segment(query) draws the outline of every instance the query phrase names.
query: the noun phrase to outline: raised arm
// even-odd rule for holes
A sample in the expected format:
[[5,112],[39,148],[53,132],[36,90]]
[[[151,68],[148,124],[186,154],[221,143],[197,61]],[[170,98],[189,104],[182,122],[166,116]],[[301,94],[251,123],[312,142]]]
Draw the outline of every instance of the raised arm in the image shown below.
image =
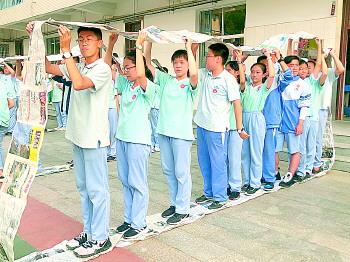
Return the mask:
[[145,66],[144,59],[142,51],[142,47],[144,43],[147,36],[147,33],[142,31],[140,31],[136,43],[136,65],[137,75],[137,79],[140,84],[141,88],[145,91],[147,87],[147,80],[145,72]]
[[22,73],[22,65],[20,60],[17,60],[16,63],[16,72],[15,74],[16,78],[22,81],[23,80]]
[[13,68],[11,68],[13,67],[9,65],[5,62],[3,62],[4,66],[7,68],[10,73],[11,77],[15,77],[15,72]]
[[145,41],[144,46],[144,54],[146,62],[147,67],[149,68],[153,76],[154,78],[155,76],[155,68],[152,64],[151,59],[152,61],[151,51],[152,53],[152,42],[148,41]]
[[192,52],[191,45],[192,47],[192,41],[189,39],[187,39],[185,45],[187,51],[189,67],[189,80],[192,87],[194,90],[197,86],[198,82],[198,71],[197,66],[194,55]]
[[287,57],[288,56],[294,55],[293,48],[293,39],[288,39],[287,53]]
[[[94,87],[94,84],[91,79],[85,76],[82,76],[76,65],[75,60],[74,62],[73,56],[69,58],[64,60],[69,74],[69,77],[72,82],[73,88],[76,90],[82,90]],[[60,41],[60,45],[62,52],[70,52],[71,34],[70,30],[66,27],[61,25],[58,30]],[[64,75],[61,73],[59,74],[55,74],[58,75]],[[55,65],[58,69],[60,71],[57,65]]]
[[314,78],[317,79],[322,68],[322,46],[321,42],[319,38],[316,38],[315,41],[317,45],[317,58],[313,74]]
[[[45,69],[46,73],[48,73],[54,75],[63,76],[63,74],[60,70],[58,65],[54,64],[51,64],[49,60],[45,56]],[[26,27],[26,30],[29,35],[30,37],[32,33],[34,28],[34,22],[29,22]]]
[[280,65],[282,69],[283,72],[287,71],[289,68],[285,62],[284,61],[282,57],[279,49],[274,49],[273,51],[275,54],[277,61]]
[[246,79],[243,64],[242,59],[243,57],[242,50],[238,49],[235,49],[233,52],[234,55],[236,59],[239,69],[239,74],[240,84],[239,82],[240,87],[240,91],[243,92],[245,91]]
[[267,83],[266,87],[268,88],[266,89],[270,89],[274,81],[275,75],[275,70],[270,51],[266,49],[265,51],[264,49],[264,54],[267,58],[268,64],[267,71],[268,69]]
[[329,53],[332,57],[334,61],[335,65],[335,74],[338,76],[344,72],[345,70],[345,69],[342,63],[339,59],[335,54],[334,49],[331,49]]
[[111,68],[112,62],[112,58],[113,50],[114,46],[118,39],[118,34],[114,33],[110,33],[109,36],[109,40],[106,52],[104,58],[104,62],[110,66]]
[[321,64],[322,68],[321,71],[322,73],[319,80],[320,85],[323,86],[327,78],[328,74],[328,68],[326,63],[324,54],[322,54],[321,57]]

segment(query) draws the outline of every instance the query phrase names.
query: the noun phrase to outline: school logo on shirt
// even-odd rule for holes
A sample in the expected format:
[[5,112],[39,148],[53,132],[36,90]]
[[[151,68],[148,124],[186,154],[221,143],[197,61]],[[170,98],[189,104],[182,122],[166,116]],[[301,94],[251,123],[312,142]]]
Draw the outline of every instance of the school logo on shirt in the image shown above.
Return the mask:
[[213,90],[213,94],[214,92],[215,94],[219,91],[218,90],[214,88]]
[[186,85],[185,84],[181,84],[180,87],[182,89],[186,87]]
[[135,100],[136,99],[136,95],[135,93],[132,97],[132,100]]

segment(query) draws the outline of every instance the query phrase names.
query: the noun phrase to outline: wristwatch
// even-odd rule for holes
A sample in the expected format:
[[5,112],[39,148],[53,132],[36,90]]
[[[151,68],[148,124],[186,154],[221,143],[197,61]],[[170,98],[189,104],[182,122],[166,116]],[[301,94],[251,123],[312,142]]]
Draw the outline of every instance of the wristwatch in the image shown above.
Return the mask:
[[62,56],[63,59],[68,59],[73,56],[71,52],[64,52]]
[[280,59],[278,59],[278,63],[280,63],[285,60],[283,58],[282,55]]
[[143,48],[142,45],[136,45],[136,47],[135,45],[136,49],[138,49],[142,51]]
[[244,131],[244,127],[241,128],[243,129],[237,129],[238,134],[240,134]]

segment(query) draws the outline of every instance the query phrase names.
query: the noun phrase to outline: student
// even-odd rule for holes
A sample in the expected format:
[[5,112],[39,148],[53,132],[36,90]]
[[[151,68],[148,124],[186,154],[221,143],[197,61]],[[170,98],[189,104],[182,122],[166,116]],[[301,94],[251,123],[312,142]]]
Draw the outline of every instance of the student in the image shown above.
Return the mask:
[[218,209],[224,206],[227,200],[227,143],[229,124],[229,114],[231,102],[233,103],[236,120],[236,125],[237,131],[242,139],[247,138],[247,134],[242,127],[242,112],[239,93],[236,80],[231,74],[224,70],[224,66],[229,56],[229,50],[223,43],[216,43],[209,46],[206,58],[206,68],[200,70],[199,82],[200,93],[199,98],[198,109],[193,121],[197,124],[197,143],[198,161],[204,180],[204,194],[196,199],[197,203],[213,202],[207,207],[210,209]]
[[146,75],[152,80],[152,74],[145,65],[145,61],[142,52],[141,40],[143,36],[140,33],[136,44],[136,52],[129,52],[124,58],[123,64],[125,75],[119,75],[116,82],[116,89],[121,96],[120,109],[116,136],[117,140],[117,161],[118,175],[123,185],[124,205],[124,223],[117,228],[117,233],[123,233],[124,239],[135,239],[141,236],[147,232],[146,218],[149,199],[149,192],[147,179],[148,169],[148,162],[151,150],[151,128],[149,119],[149,115],[157,86],[147,78]]
[[109,132],[110,140],[110,145],[107,150],[107,161],[116,161],[116,139],[115,137],[117,128],[118,120],[118,113],[120,109],[118,95],[117,90],[114,88],[117,76],[117,69],[119,73],[121,71],[119,63],[115,59],[118,55],[112,52],[115,44],[118,39],[118,34],[114,33],[110,33],[109,37],[109,41],[108,45],[104,59],[107,64],[111,67],[112,77],[109,98],[109,109],[108,114],[109,126],[110,134]]
[[[17,95],[18,91],[17,89],[17,85],[15,75],[15,71],[10,64],[4,63],[4,75],[3,79],[9,87],[10,88],[12,88],[14,93]],[[14,128],[17,120],[17,106],[18,100],[17,102],[17,97],[14,97],[15,103],[13,107],[11,107],[10,112],[10,120],[9,120],[7,133],[13,134],[12,133]]]
[[323,86],[320,94],[320,98],[319,123],[317,136],[316,141],[316,153],[312,172],[316,174],[322,171],[322,162],[321,157],[322,159],[323,136],[326,124],[328,120],[328,117],[331,107],[333,84],[338,78],[340,74],[342,74],[345,70],[344,66],[334,52],[334,48],[328,53],[332,58],[334,62],[334,68],[328,69],[327,77]]
[[[299,75],[309,87],[311,91],[311,103],[304,122],[303,131],[300,138],[300,145],[301,157],[296,176],[297,174],[296,180],[299,182],[310,178],[316,153],[316,140],[319,117],[321,84],[323,85],[327,76],[327,68],[326,63],[323,57],[320,40],[316,38],[316,42],[318,50],[317,60],[315,64],[311,62],[307,62],[301,59],[299,66]],[[319,75],[322,66],[323,64],[322,73],[323,74]]]
[[[227,168],[228,175],[228,182],[227,193],[230,200],[235,200],[239,199],[242,185],[241,164],[241,156],[243,140],[239,135],[236,128],[236,123],[233,105],[231,103],[229,115],[230,117],[229,121],[230,127],[228,137],[227,149],[228,169]],[[242,60],[238,61],[236,55],[234,56],[235,61],[230,61],[225,65],[225,70],[234,76],[238,84],[240,83],[240,73],[239,68],[242,67],[244,72],[245,72],[245,66],[242,62]],[[243,76],[245,79],[245,74]],[[239,86],[236,87],[239,88]]]
[[63,93],[62,88],[63,90],[63,84],[52,80],[53,82],[52,98],[52,102],[54,106],[56,113],[57,126],[56,130],[62,131],[60,130],[65,130],[66,126],[66,116],[65,112],[61,111],[62,103],[62,99]]
[[287,143],[288,152],[290,155],[290,160],[287,174],[283,178],[279,185],[284,188],[292,186],[296,182],[297,177],[295,176],[300,160],[300,135],[302,134],[304,121],[307,114],[310,103],[311,95],[309,86],[298,76],[299,72],[299,57],[295,56],[288,56],[283,59],[293,73],[293,79],[283,91],[282,96],[283,107],[282,114],[281,125],[279,129],[279,133],[277,136],[277,142],[276,151],[278,152],[282,151],[284,139]]
[[157,130],[159,140],[162,169],[167,179],[170,195],[170,207],[161,213],[162,217],[167,218],[167,223],[174,225],[182,223],[189,217],[191,193],[192,184],[190,171],[191,159],[191,147],[194,139],[192,123],[193,113],[193,105],[197,92],[198,72],[194,56],[191,49],[191,41],[187,40],[185,46],[186,50],[181,49],[174,52],[171,58],[175,74],[175,77],[154,68],[151,64],[151,51],[152,43],[148,42],[145,51],[146,60],[148,65],[155,77],[155,81],[159,86],[159,96],[160,100],[159,115]]
[[[267,60],[268,68],[262,63],[256,63],[252,65],[250,79],[251,77],[251,83],[247,83],[244,78],[244,72],[242,67],[240,67],[241,80],[243,78],[240,82],[241,98],[243,110],[243,124],[245,128],[250,135],[249,139],[243,141],[242,152],[242,164],[245,177],[244,185],[249,185],[245,192],[248,195],[253,195],[261,188],[262,168],[262,158],[264,143],[266,125],[264,116],[262,113],[266,99],[269,93],[269,90],[273,84],[275,76],[274,65],[269,51],[264,50],[265,55]],[[241,52],[237,56],[240,62],[241,56]]]
[[0,74],[0,180],[4,178],[3,175],[4,160],[3,149],[3,139],[8,129],[8,127],[10,119],[10,109],[14,107],[15,103],[15,99],[14,101],[16,95],[13,88],[11,84],[7,81]]
[[[281,70],[275,72],[275,84],[278,87],[271,90],[266,99],[264,107],[262,112],[263,112],[266,124],[266,130],[264,143],[263,156],[263,166],[262,173],[263,189],[266,191],[270,191],[274,189],[275,181],[281,179],[278,168],[276,170],[276,159],[278,159],[278,155],[276,154],[277,138],[278,128],[280,127],[282,116],[282,112],[281,93],[289,84],[293,79],[293,76],[291,71],[281,58],[280,50],[276,49],[273,51],[277,60],[278,66]],[[275,71],[277,67],[275,62]]]
[[[110,199],[108,181],[108,171],[106,159],[106,148],[109,144],[108,127],[108,97],[111,78],[111,72],[109,67],[100,57],[100,50],[103,44],[101,29],[80,27],[78,31],[78,41],[81,52],[85,59],[85,62],[77,65],[72,57],[70,45],[71,41],[71,33],[69,29],[61,25],[58,30],[60,41],[60,46],[66,63],[60,66],[52,64],[46,59],[45,64],[46,72],[55,75],[64,76],[72,81],[72,88],[70,107],[67,121],[66,138],[71,141],[73,145],[74,167],[77,186],[81,198],[84,228],[80,235],[67,242],[67,248],[74,251],[75,256],[83,259],[94,257],[109,251],[112,247],[109,237],[109,227]],[[31,33],[33,29],[33,24],[29,23],[26,30]]]

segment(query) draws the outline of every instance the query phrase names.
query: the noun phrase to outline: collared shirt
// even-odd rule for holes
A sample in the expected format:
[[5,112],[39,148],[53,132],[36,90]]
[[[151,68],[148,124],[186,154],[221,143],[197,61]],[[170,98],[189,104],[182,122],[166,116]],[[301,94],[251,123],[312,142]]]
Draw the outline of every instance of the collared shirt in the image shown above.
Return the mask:
[[229,114],[232,101],[239,100],[240,98],[238,84],[234,76],[225,70],[217,76],[213,76],[207,69],[201,69],[199,72],[199,96],[198,109],[194,118],[194,122],[199,126],[207,130],[215,132],[223,132],[229,130],[230,127],[229,122]]
[[[78,69],[82,75],[89,78],[94,84],[94,86],[90,88],[78,91],[74,89],[74,84],[71,95],[69,112],[67,121],[66,134],[66,138],[76,145],[83,148],[90,148],[105,147],[110,144],[109,137],[108,106],[108,100],[112,76],[110,67],[101,58],[90,64],[81,63],[77,65]],[[69,78],[69,74],[65,65],[60,65],[60,70],[68,80]]]
[[115,87],[121,96],[120,110],[119,115],[116,136],[117,139],[127,142],[142,144],[151,145],[151,126],[149,116],[156,89],[158,87],[151,81],[147,80],[146,92],[139,86],[133,87],[134,82],[129,81],[126,77],[119,75],[116,82]]
[[160,106],[159,117],[157,127],[157,133],[167,136],[187,140],[194,140],[192,121],[193,117],[193,106],[195,97],[197,93],[197,88],[193,89],[188,78],[181,80],[177,80],[175,77],[163,72],[159,70],[156,70],[155,81],[159,86],[158,94],[160,98]]

